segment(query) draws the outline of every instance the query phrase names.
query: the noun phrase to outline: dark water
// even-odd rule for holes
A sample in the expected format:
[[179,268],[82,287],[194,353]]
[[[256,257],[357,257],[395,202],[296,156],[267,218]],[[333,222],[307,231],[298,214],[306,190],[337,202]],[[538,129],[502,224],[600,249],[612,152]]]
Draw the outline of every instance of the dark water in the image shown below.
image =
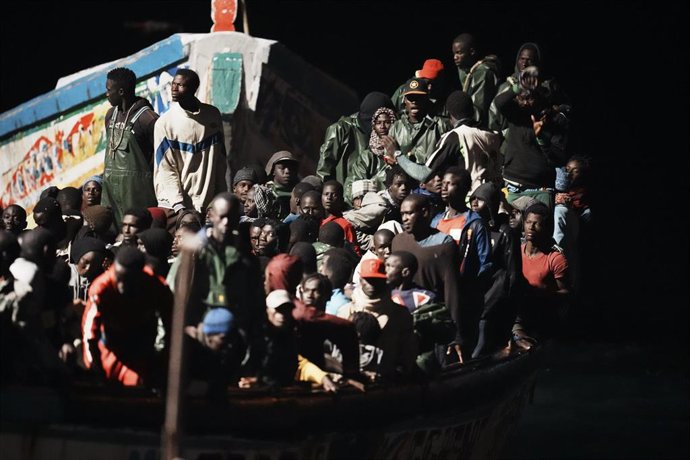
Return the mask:
[[504,459],[560,458],[564,459],[637,458],[690,458],[690,403],[687,347],[685,343],[648,343],[640,336],[640,342],[613,342],[564,339],[554,344],[539,375],[533,403],[527,406],[516,432],[508,441],[503,454]]

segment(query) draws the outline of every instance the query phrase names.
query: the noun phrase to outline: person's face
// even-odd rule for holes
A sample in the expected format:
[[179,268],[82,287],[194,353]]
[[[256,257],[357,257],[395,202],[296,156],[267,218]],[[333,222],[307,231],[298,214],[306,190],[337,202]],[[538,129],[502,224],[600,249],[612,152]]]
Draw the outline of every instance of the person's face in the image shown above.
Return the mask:
[[136,271],[125,267],[116,262],[115,263],[115,272],[116,286],[119,293],[124,296],[131,296],[138,292],[140,286],[143,278],[142,271]]
[[145,253],[147,253],[144,242],[142,239],[137,236],[137,249],[142,252]]
[[374,130],[379,137],[387,135],[392,124],[392,120],[390,118],[388,114],[382,114],[384,113],[378,115],[374,121]]
[[226,333],[217,333],[215,334],[210,334],[205,336],[206,346],[210,349],[214,351],[218,351],[222,349],[222,348],[226,343]]
[[321,207],[314,197],[310,196],[306,197],[303,196],[300,202],[300,213],[304,218],[313,219],[317,220],[321,218]]
[[21,210],[14,206],[10,206],[2,212],[2,219],[6,230],[16,235],[18,235],[21,231],[25,229],[27,225],[26,220]]
[[404,101],[407,114],[412,122],[415,123],[420,121],[426,116],[429,99],[428,95],[420,94],[409,94],[404,97]]
[[261,236],[262,232],[262,228],[255,226],[251,226],[249,231],[250,239],[252,250],[254,254],[258,254],[260,249]]
[[361,288],[365,295],[370,298],[376,298],[380,296],[385,290],[386,283],[386,279],[382,278],[361,278],[360,281]]
[[473,197],[470,203],[472,211],[473,211],[480,214],[483,213],[486,208],[486,201],[482,199],[477,197]]
[[417,202],[408,200],[402,203],[400,211],[402,220],[402,226],[404,231],[409,234],[415,234],[420,230],[422,226],[428,225],[425,218],[425,210]]
[[123,236],[123,242],[126,242],[128,244],[136,244],[137,242],[136,234],[143,230],[142,225],[139,218],[135,216],[127,214],[123,217],[122,221],[121,232]]
[[513,230],[522,229],[522,216],[521,212],[517,209],[512,209],[509,215],[509,225]]
[[354,210],[359,210],[360,208],[361,210],[363,197],[361,196],[357,197],[352,199],[352,206]]
[[529,95],[518,94],[516,98],[519,107],[525,109],[531,109],[536,106],[536,100],[533,96]]
[[442,200],[446,203],[456,203],[460,194],[462,193],[461,186],[461,181],[460,176],[450,173],[452,174],[445,174],[443,178],[441,189],[441,196]]
[[91,281],[103,272],[102,260],[95,251],[89,251],[80,258],[76,265],[77,273],[81,276],[86,278]]
[[252,181],[246,180],[240,180],[233,188],[233,192],[239,197],[241,202],[245,204],[247,197],[249,191],[253,185]]
[[580,162],[576,160],[571,160],[566,165],[566,172],[570,181],[571,185],[576,185],[580,182],[582,175],[582,166]]
[[296,169],[297,164],[292,161],[282,161],[275,164],[274,169],[274,181],[278,184],[282,186],[288,186],[293,183],[293,179],[296,179],[297,167]]
[[193,232],[183,227],[175,231],[174,237],[171,250],[171,254],[175,257],[178,255],[185,240],[188,235],[193,235]]
[[458,67],[463,68],[469,67],[472,63],[472,59],[475,53],[475,50],[464,43],[453,42],[452,47],[452,51],[454,64]]
[[391,184],[388,189],[391,196],[395,201],[399,203],[407,197],[411,191],[409,183],[405,177],[395,176]]
[[186,213],[181,219],[179,223],[179,225],[187,225],[189,224],[198,225],[198,221],[196,216],[192,213]]
[[212,228],[212,235],[215,240],[219,242],[226,243],[230,241],[232,235],[232,231],[236,229],[239,223],[239,213],[237,209],[232,209],[232,206],[230,202],[224,199],[219,199],[215,199],[211,207],[209,216]]
[[277,309],[267,308],[267,316],[268,320],[274,327],[279,328],[285,328],[289,326],[290,322],[289,308],[285,306],[281,306]]
[[524,48],[520,53],[517,60],[517,65],[518,71],[522,71],[526,68],[537,64],[536,59],[536,51],[530,48]]
[[526,241],[537,242],[541,241],[543,235],[545,230],[543,219],[543,216],[533,213],[528,213],[525,218],[524,225],[524,232]]
[[389,256],[391,252],[391,240],[385,236],[378,234],[374,236],[374,251],[377,257],[381,260],[386,260]]
[[323,208],[327,211],[332,213],[341,211],[343,206],[343,196],[335,186],[330,185],[323,187],[322,196],[322,202]]
[[400,285],[403,281],[403,268],[401,260],[398,256],[389,256],[385,263],[387,283],[392,286],[396,286]]
[[196,90],[190,83],[189,79],[182,75],[175,75],[171,87],[172,102],[184,102],[193,98]]
[[310,305],[322,309],[325,307],[325,303],[320,280],[312,278],[302,285],[302,294],[301,296],[303,301],[306,305]]
[[300,198],[297,197],[294,190],[291,194],[290,203],[290,211],[291,213],[296,214],[299,212],[299,208]]
[[83,188],[82,195],[82,200],[89,206],[97,205],[101,203],[102,188],[99,183],[94,181],[90,181],[85,184]]
[[431,193],[439,194],[441,192],[442,182],[442,178],[440,175],[436,175],[423,184],[425,189]]
[[113,106],[117,106],[122,102],[124,91],[117,82],[116,82],[107,78],[106,83],[106,97],[109,103]]
[[263,251],[272,243],[277,239],[277,235],[276,230],[272,225],[265,225],[262,229],[260,237],[260,241],[259,246],[260,250]]
[[253,188],[247,192],[246,198],[244,202],[244,214],[249,217],[257,217],[257,209],[255,201],[255,192]]

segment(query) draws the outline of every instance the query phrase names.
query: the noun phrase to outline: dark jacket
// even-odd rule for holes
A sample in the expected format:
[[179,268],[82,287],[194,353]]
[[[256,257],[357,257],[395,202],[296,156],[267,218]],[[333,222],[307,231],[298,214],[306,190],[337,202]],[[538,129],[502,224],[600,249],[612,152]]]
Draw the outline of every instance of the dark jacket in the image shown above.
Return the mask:
[[530,110],[521,108],[516,101],[514,91],[508,91],[497,96],[495,100],[497,109],[507,119],[508,127],[505,137],[505,156],[503,174],[504,179],[521,184],[526,188],[553,188],[555,183],[555,168],[564,165],[567,160],[567,152],[565,151],[566,133],[567,128],[560,128],[553,125],[553,130],[547,129],[546,124],[538,139],[534,132],[531,116],[539,117],[538,113]]

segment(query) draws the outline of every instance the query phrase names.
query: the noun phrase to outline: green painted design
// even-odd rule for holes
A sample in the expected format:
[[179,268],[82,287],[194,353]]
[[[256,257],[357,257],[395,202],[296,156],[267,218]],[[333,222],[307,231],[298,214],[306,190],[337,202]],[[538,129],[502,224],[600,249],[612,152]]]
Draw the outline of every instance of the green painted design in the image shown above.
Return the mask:
[[242,78],[242,55],[239,53],[216,53],[213,58],[212,62],[211,77],[211,93],[213,104],[219,109],[222,114],[232,114],[235,110],[239,102]]

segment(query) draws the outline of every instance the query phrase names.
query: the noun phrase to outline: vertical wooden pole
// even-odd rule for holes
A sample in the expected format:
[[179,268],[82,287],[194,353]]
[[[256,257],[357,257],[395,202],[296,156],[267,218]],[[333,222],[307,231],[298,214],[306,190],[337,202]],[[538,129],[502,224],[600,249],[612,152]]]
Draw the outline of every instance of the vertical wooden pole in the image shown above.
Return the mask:
[[246,3],[246,0],[240,0],[242,12],[243,22],[243,32],[248,35],[250,35],[249,25],[248,20],[248,15]]
[[194,271],[194,253],[187,249],[183,249],[180,255],[181,259],[175,282],[175,292],[170,339],[170,353],[167,388],[165,417],[162,440],[162,458],[166,460],[180,459],[180,443],[182,436],[182,428],[181,423],[184,406],[183,388],[185,365],[185,347],[184,326],[186,310],[189,299]]

